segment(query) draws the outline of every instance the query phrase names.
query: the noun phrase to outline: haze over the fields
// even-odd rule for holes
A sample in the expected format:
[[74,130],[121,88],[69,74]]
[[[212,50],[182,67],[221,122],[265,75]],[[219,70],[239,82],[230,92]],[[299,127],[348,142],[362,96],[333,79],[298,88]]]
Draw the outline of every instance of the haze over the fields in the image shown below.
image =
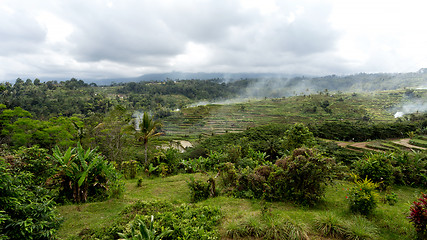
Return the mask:
[[227,73],[248,72],[257,73],[261,72],[308,75],[347,74],[362,72],[414,72],[427,65],[427,32],[423,30],[427,21],[425,12],[427,2],[419,0],[397,1],[337,0],[287,1],[271,0],[202,0],[163,1],[135,0],[99,0],[95,1],[69,0],[54,1],[1,0],[0,8],[0,81],[11,81],[17,78],[39,78],[43,81],[69,79],[73,77],[80,79],[91,79],[140,76],[144,74],[176,71],[187,72],[223,72]]

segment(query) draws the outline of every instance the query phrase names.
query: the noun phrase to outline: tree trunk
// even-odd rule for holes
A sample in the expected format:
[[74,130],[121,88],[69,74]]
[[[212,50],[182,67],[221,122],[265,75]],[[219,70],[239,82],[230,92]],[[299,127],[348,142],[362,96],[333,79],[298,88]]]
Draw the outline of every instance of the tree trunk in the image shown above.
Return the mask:
[[147,151],[148,153],[147,146],[149,144],[146,143],[144,144],[145,148],[145,166],[148,166],[148,154]]

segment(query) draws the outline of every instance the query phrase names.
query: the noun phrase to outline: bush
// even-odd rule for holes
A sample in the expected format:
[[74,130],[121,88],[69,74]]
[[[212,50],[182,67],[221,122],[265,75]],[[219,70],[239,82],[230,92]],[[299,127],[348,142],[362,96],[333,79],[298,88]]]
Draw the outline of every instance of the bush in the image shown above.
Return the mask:
[[24,171],[32,174],[32,178],[33,184],[42,186],[46,184],[47,179],[54,175],[54,166],[53,162],[48,155],[48,150],[37,146],[34,146],[29,148],[22,147],[17,150],[13,155],[9,155],[7,158],[10,165],[9,168],[14,174],[17,174]]
[[239,173],[237,178],[235,191],[237,196],[246,197],[264,198],[267,200],[273,201],[292,200],[303,205],[313,205],[319,201],[324,195],[326,185],[331,181],[334,171],[334,160],[326,158],[320,155],[313,149],[300,148],[293,151],[292,155],[282,159],[277,160],[274,165],[267,165],[259,166],[253,170],[247,168]]
[[181,159],[181,158],[180,154],[178,150],[172,147],[169,148],[161,151],[159,155],[159,156],[156,157],[156,161],[155,165],[160,167],[159,168],[159,175],[164,176],[172,174],[176,174],[178,170],[179,163]]
[[392,156],[392,163],[394,167],[394,172],[393,176],[396,183],[405,185],[427,187],[427,157],[426,153],[420,152],[411,152],[413,153],[405,152],[401,153],[394,153]]
[[8,165],[5,163],[4,159],[0,158],[0,239],[54,239],[56,232],[59,227],[62,220],[58,216],[55,210],[55,203],[47,190],[38,186],[32,185],[31,174],[26,173],[12,174],[7,169]]
[[305,124],[299,123],[295,123],[290,129],[286,131],[282,141],[284,148],[291,151],[297,148],[300,148],[304,146],[306,147],[310,147],[314,146],[315,142],[315,139],[312,132],[310,132],[309,128],[304,125]]
[[414,202],[410,208],[410,214],[408,217],[414,226],[417,233],[419,239],[426,239],[427,237],[427,194],[422,194],[421,198],[417,199],[419,200]]
[[131,160],[127,161],[123,161],[121,164],[122,171],[124,175],[125,178],[129,179],[133,179],[136,177],[138,166],[138,162],[134,160]]
[[354,163],[357,174],[362,178],[368,178],[372,181],[379,184],[378,186],[382,189],[384,189],[392,184],[394,180],[393,173],[394,173],[394,169],[391,163],[392,154],[384,153],[369,153],[362,159],[360,159]]
[[220,168],[220,173],[219,178],[220,176],[220,182],[222,186],[226,192],[230,191],[236,187],[237,186],[237,182],[238,174],[235,167],[233,163],[227,162],[228,163],[224,163]]
[[392,192],[393,193],[387,194],[384,198],[384,202],[392,206],[396,204],[398,200],[397,197],[396,193]]
[[[325,158],[320,155],[313,149],[300,148],[293,151],[292,155],[280,160],[276,161],[276,166],[279,166],[281,169],[270,176],[270,182],[273,187],[275,183],[275,175],[279,178],[284,178],[280,181],[283,184],[275,187],[281,191],[275,194],[284,194],[288,195],[283,198],[288,198],[304,205],[313,205],[323,197],[326,185],[332,180],[334,161],[329,158]],[[282,168],[284,172],[280,172]]]
[[212,177],[206,182],[198,180],[195,180],[193,176],[191,176],[189,182],[187,182],[190,189],[191,195],[191,201],[194,202],[198,202],[206,199],[210,197],[216,197],[215,181]]
[[[155,238],[163,234],[163,239],[219,239],[219,232],[215,229],[218,225],[222,216],[220,209],[215,207],[203,206],[199,207],[189,204],[174,205],[169,202],[158,201],[148,202],[137,201],[137,202],[125,208],[116,219],[114,223],[99,230],[88,229],[78,235],[85,239],[119,239],[119,232],[126,236],[130,235],[132,231],[128,226],[143,222],[145,226],[150,226],[151,233],[155,233]],[[152,215],[155,220],[151,228],[151,223]],[[165,237],[164,232],[169,232]]]
[[349,203],[349,207],[352,212],[356,212],[360,213],[364,215],[370,215],[377,206],[378,202],[378,196],[375,190],[378,186],[378,184],[373,182],[367,178],[360,180],[356,177],[355,184],[356,186],[352,187],[349,191],[347,196]]

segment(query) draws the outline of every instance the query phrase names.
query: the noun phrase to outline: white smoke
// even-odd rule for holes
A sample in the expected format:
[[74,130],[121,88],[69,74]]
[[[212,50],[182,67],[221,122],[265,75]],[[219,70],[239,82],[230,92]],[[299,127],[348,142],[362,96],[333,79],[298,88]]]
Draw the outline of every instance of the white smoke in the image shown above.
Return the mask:
[[132,116],[133,119],[134,117],[134,123],[135,127],[134,125],[136,131],[139,131],[140,129],[140,127],[139,126],[142,120],[143,114],[144,114],[143,112],[135,111]]
[[409,102],[411,103],[406,103],[401,106],[397,111],[394,116],[396,118],[401,117],[406,114],[409,114],[419,112],[427,112],[427,99],[416,99],[416,100]]

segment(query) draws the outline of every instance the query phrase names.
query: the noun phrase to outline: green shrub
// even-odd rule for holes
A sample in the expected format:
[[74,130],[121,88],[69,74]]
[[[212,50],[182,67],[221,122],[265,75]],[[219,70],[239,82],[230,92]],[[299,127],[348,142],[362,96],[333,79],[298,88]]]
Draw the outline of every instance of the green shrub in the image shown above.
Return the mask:
[[323,197],[326,185],[330,182],[333,175],[333,168],[334,162],[332,159],[323,157],[312,149],[300,148],[294,150],[291,156],[278,160],[275,165],[280,168],[269,176],[269,185],[274,189],[272,197],[279,196],[283,199],[290,199],[304,205],[313,205]]
[[165,150],[162,150],[160,153],[156,158],[156,164],[154,165],[158,166],[161,165],[159,168],[159,175],[164,176],[172,174],[176,174],[178,170],[180,159],[181,161],[181,156],[178,150],[174,148],[169,148]]
[[326,185],[331,181],[334,171],[334,161],[319,154],[313,149],[300,148],[293,151],[292,155],[278,160],[274,165],[262,165],[252,170],[249,168],[242,170],[238,175],[235,191],[237,196],[244,197],[264,198],[271,201],[276,201],[291,200],[303,205],[315,205],[324,195]]
[[206,199],[210,197],[214,197],[217,195],[215,185],[215,181],[213,178],[209,178],[209,180],[207,181],[195,180],[193,176],[191,176],[189,182],[187,182],[190,189],[191,195],[191,201],[194,202],[198,202]]
[[129,179],[133,179],[136,177],[138,166],[138,162],[134,160],[130,160],[128,161],[123,161],[121,164],[121,168],[125,178]]
[[159,240],[171,233],[172,231],[168,229],[167,230],[163,230],[160,234],[157,234],[157,230],[153,229],[153,223],[154,217],[152,214],[151,219],[150,226],[151,227],[147,228],[144,222],[140,219],[136,219],[133,223],[131,228],[130,237],[127,236],[130,234],[118,233],[118,235],[122,238],[120,239],[132,240],[136,239],[140,240],[144,239],[145,240]]
[[137,183],[137,187],[142,187],[143,178],[141,176],[139,179],[138,177]]
[[[91,229],[86,230],[78,235],[85,239],[119,239],[119,232],[127,237],[131,235],[138,236],[141,228],[144,229],[141,223],[148,227],[149,233],[154,233],[155,238],[167,232],[169,233],[161,239],[219,239],[219,234],[216,229],[222,217],[220,209],[215,207],[203,206],[199,207],[195,205],[189,204],[174,205],[169,202],[159,201],[148,202],[139,201],[125,208],[116,219],[114,223],[110,225],[95,231]],[[152,215],[155,220],[151,228],[151,223]],[[132,233],[132,226],[129,230],[129,225],[134,226],[134,235]]]
[[421,198],[418,199],[418,201],[414,201],[411,207],[410,208],[410,214],[408,217],[414,226],[417,233],[419,239],[426,239],[427,237],[427,194],[422,194]]
[[384,198],[385,202],[386,203],[392,206],[396,204],[398,200],[397,197],[396,193],[393,192],[389,194],[386,194]]
[[33,186],[32,175],[27,172],[12,174],[8,169],[8,164],[6,164],[3,158],[0,158],[0,239],[54,239],[57,230],[60,226],[61,220],[55,209],[55,203],[49,191],[39,186]]
[[49,157],[47,149],[41,148],[36,145],[28,148],[22,147],[17,150],[13,156],[12,162],[8,162],[11,164],[11,169],[14,173],[18,173],[24,171],[28,172],[33,174],[33,178],[34,184],[39,185],[45,185],[47,180],[54,175],[54,163]]
[[392,184],[394,179],[393,175],[395,171],[391,163],[391,159],[393,158],[393,154],[383,153],[369,153],[362,159],[360,159],[354,163],[355,169],[358,175],[362,178],[368,178],[375,183],[378,183],[380,188],[384,189]]
[[356,178],[354,187],[350,188],[347,198],[349,202],[349,207],[352,212],[360,213],[364,215],[370,215],[377,206],[378,202],[378,195],[375,191],[379,184],[373,182],[366,177],[362,180]]
[[399,153],[393,153],[392,164],[395,166],[394,177],[396,183],[399,184],[414,186],[418,186],[427,187],[427,154],[422,152],[403,152]]
[[220,179],[220,183],[226,193],[227,192],[232,191],[237,185],[238,174],[236,169],[233,163],[228,162],[223,164],[222,164],[220,168],[220,173],[219,177]]
[[314,146],[315,142],[315,139],[312,132],[311,133],[308,127],[307,127],[302,123],[295,123],[290,129],[286,131],[284,136],[282,140],[282,144],[284,145],[284,148],[291,151],[297,148],[306,147],[310,147]]

